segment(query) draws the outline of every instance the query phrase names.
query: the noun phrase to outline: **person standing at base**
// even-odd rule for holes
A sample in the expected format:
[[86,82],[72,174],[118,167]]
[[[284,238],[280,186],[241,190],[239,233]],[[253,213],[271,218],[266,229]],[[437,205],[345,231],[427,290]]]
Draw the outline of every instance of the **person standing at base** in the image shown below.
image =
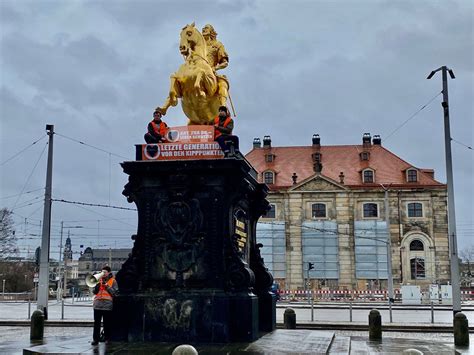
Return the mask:
[[147,144],[159,143],[165,140],[165,137],[168,130],[167,124],[161,120],[162,116],[162,113],[158,108],[154,110],[153,119],[148,125],[148,131],[145,135],[144,138]]
[[94,325],[92,345],[97,345],[100,339],[100,331],[102,318],[104,325],[104,335],[106,344],[110,341],[111,333],[111,320],[113,305],[113,299],[118,290],[118,286],[109,266],[104,266],[101,271],[105,273],[94,288],[93,292],[95,295],[93,303],[94,317]]
[[218,115],[215,119],[214,123],[214,127],[215,131],[214,138],[217,142],[223,151],[226,157],[231,151],[231,145],[234,149],[234,152],[239,152],[239,141],[238,137],[232,134],[233,129],[234,125],[233,120],[230,116],[229,112],[226,106],[220,106],[219,108]]

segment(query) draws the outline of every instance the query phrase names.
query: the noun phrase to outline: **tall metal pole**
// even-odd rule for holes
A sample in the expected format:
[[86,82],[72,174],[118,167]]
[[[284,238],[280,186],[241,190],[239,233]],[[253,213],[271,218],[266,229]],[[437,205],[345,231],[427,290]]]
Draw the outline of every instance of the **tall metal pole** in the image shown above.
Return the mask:
[[[59,271],[58,280],[57,300],[59,301],[60,300],[62,296],[60,293],[63,293],[63,285],[61,285],[62,280],[61,277],[61,265],[62,267],[61,258],[62,251],[63,231],[63,221],[61,221],[60,243],[59,248],[59,258],[58,267]],[[58,291],[62,290],[61,291],[61,292]]]
[[388,189],[381,185],[385,191],[384,199],[385,217],[387,228],[387,241],[386,245],[387,251],[387,275],[388,293],[389,303],[393,303],[394,301],[393,283],[392,264],[391,238],[390,227],[390,217],[389,202]]
[[37,308],[44,312],[44,318],[48,320],[48,306],[49,284],[49,261],[50,239],[51,213],[52,180],[53,148],[54,125],[49,124],[45,126],[49,136],[48,159],[47,164],[46,183],[44,205],[41,251],[38,296]]
[[451,141],[449,111],[449,104],[448,91],[447,74],[449,73],[453,80],[455,77],[453,71],[445,66],[443,66],[431,72],[427,79],[431,79],[436,72],[442,70],[443,92],[443,100],[442,105],[444,113],[445,152],[447,185],[448,189],[448,233],[450,256],[450,264],[452,291],[453,303],[453,313],[455,314],[461,311],[461,296],[460,285],[459,264],[457,246],[456,224],[455,213],[454,190],[454,185],[452,164]]

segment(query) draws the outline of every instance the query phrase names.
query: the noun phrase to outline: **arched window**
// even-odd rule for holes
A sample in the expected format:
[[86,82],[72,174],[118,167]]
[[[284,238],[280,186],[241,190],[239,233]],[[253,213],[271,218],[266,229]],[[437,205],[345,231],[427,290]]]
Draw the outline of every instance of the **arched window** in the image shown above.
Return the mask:
[[425,262],[423,258],[415,257],[410,260],[411,278],[412,279],[414,280],[419,279],[424,279],[426,275],[425,270]]
[[363,182],[366,183],[374,183],[375,179],[374,175],[374,171],[370,169],[367,169],[363,171]]
[[424,246],[421,240],[415,239],[410,244],[410,251],[422,251],[424,250]]
[[374,218],[378,217],[378,205],[375,203],[365,203],[363,206],[363,217],[366,218]]
[[264,183],[267,184],[274,184],[274,173],[271,171],[267,171],[265,172],[264,173]]
[[408,217],[423,217],[423,207],[422,203],[414,202],[416,203],[408,203]]
[[323,203],[316,203],[312,204],[312,218],[326,218],[326,205]]

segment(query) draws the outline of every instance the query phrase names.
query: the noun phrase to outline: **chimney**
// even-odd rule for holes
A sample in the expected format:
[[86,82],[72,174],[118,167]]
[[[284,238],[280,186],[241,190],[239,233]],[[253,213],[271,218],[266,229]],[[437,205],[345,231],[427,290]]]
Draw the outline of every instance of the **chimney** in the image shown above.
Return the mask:
[[297,177],[296,173],[293,173],[292,177],[293,183],[293,185],[296,185],[297,184],[297,180],[298,176]]
[[373,139],[372,140],[373,145],[381,145],[381,139],[380,135],[374,135]]
[[312,139],[312,143],[313,147],[320,148],[320,138],[319,134],[313,134]]
[[260,138],[256,137],[258,138],[254,138],[253,142],[253,146],[254,150],[256,148],[260,148],[261,146],[261,142]]
[[366,148],[370,147],[371,145],[371,137],[370,133],[364,133],[363,136],[362,140],[363,144],[363,147]]
[[340,183],[343,184],[344,184],[344,178],[345,176],[343,172],[340,172],[339,177]]
[[267,135],[263,137],[263,148],[271,148],[271,137],[268,135]]

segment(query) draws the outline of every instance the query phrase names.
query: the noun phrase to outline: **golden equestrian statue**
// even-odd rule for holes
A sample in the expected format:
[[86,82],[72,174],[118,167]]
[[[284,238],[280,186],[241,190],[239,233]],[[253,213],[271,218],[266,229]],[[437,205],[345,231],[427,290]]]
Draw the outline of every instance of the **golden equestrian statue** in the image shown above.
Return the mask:
[[226,106],[229,84],[225,76],[216,74],[217,70],[227,67],[228,63],[228,56],[222,43],[216,40],[217,33],[211,25],[204,26],[202,35],[194,24],[184,26],[181,32],[179,49],[185,60],[184,64],[179,67],[178,71],[172,74],[170,78],[170,89],[169,94],[162,107],[156,107],[164,116],[170,106],[176,106],[180,98],[183,110],[189,120],[187,125],[212,125],[217,114],[219,106]]

